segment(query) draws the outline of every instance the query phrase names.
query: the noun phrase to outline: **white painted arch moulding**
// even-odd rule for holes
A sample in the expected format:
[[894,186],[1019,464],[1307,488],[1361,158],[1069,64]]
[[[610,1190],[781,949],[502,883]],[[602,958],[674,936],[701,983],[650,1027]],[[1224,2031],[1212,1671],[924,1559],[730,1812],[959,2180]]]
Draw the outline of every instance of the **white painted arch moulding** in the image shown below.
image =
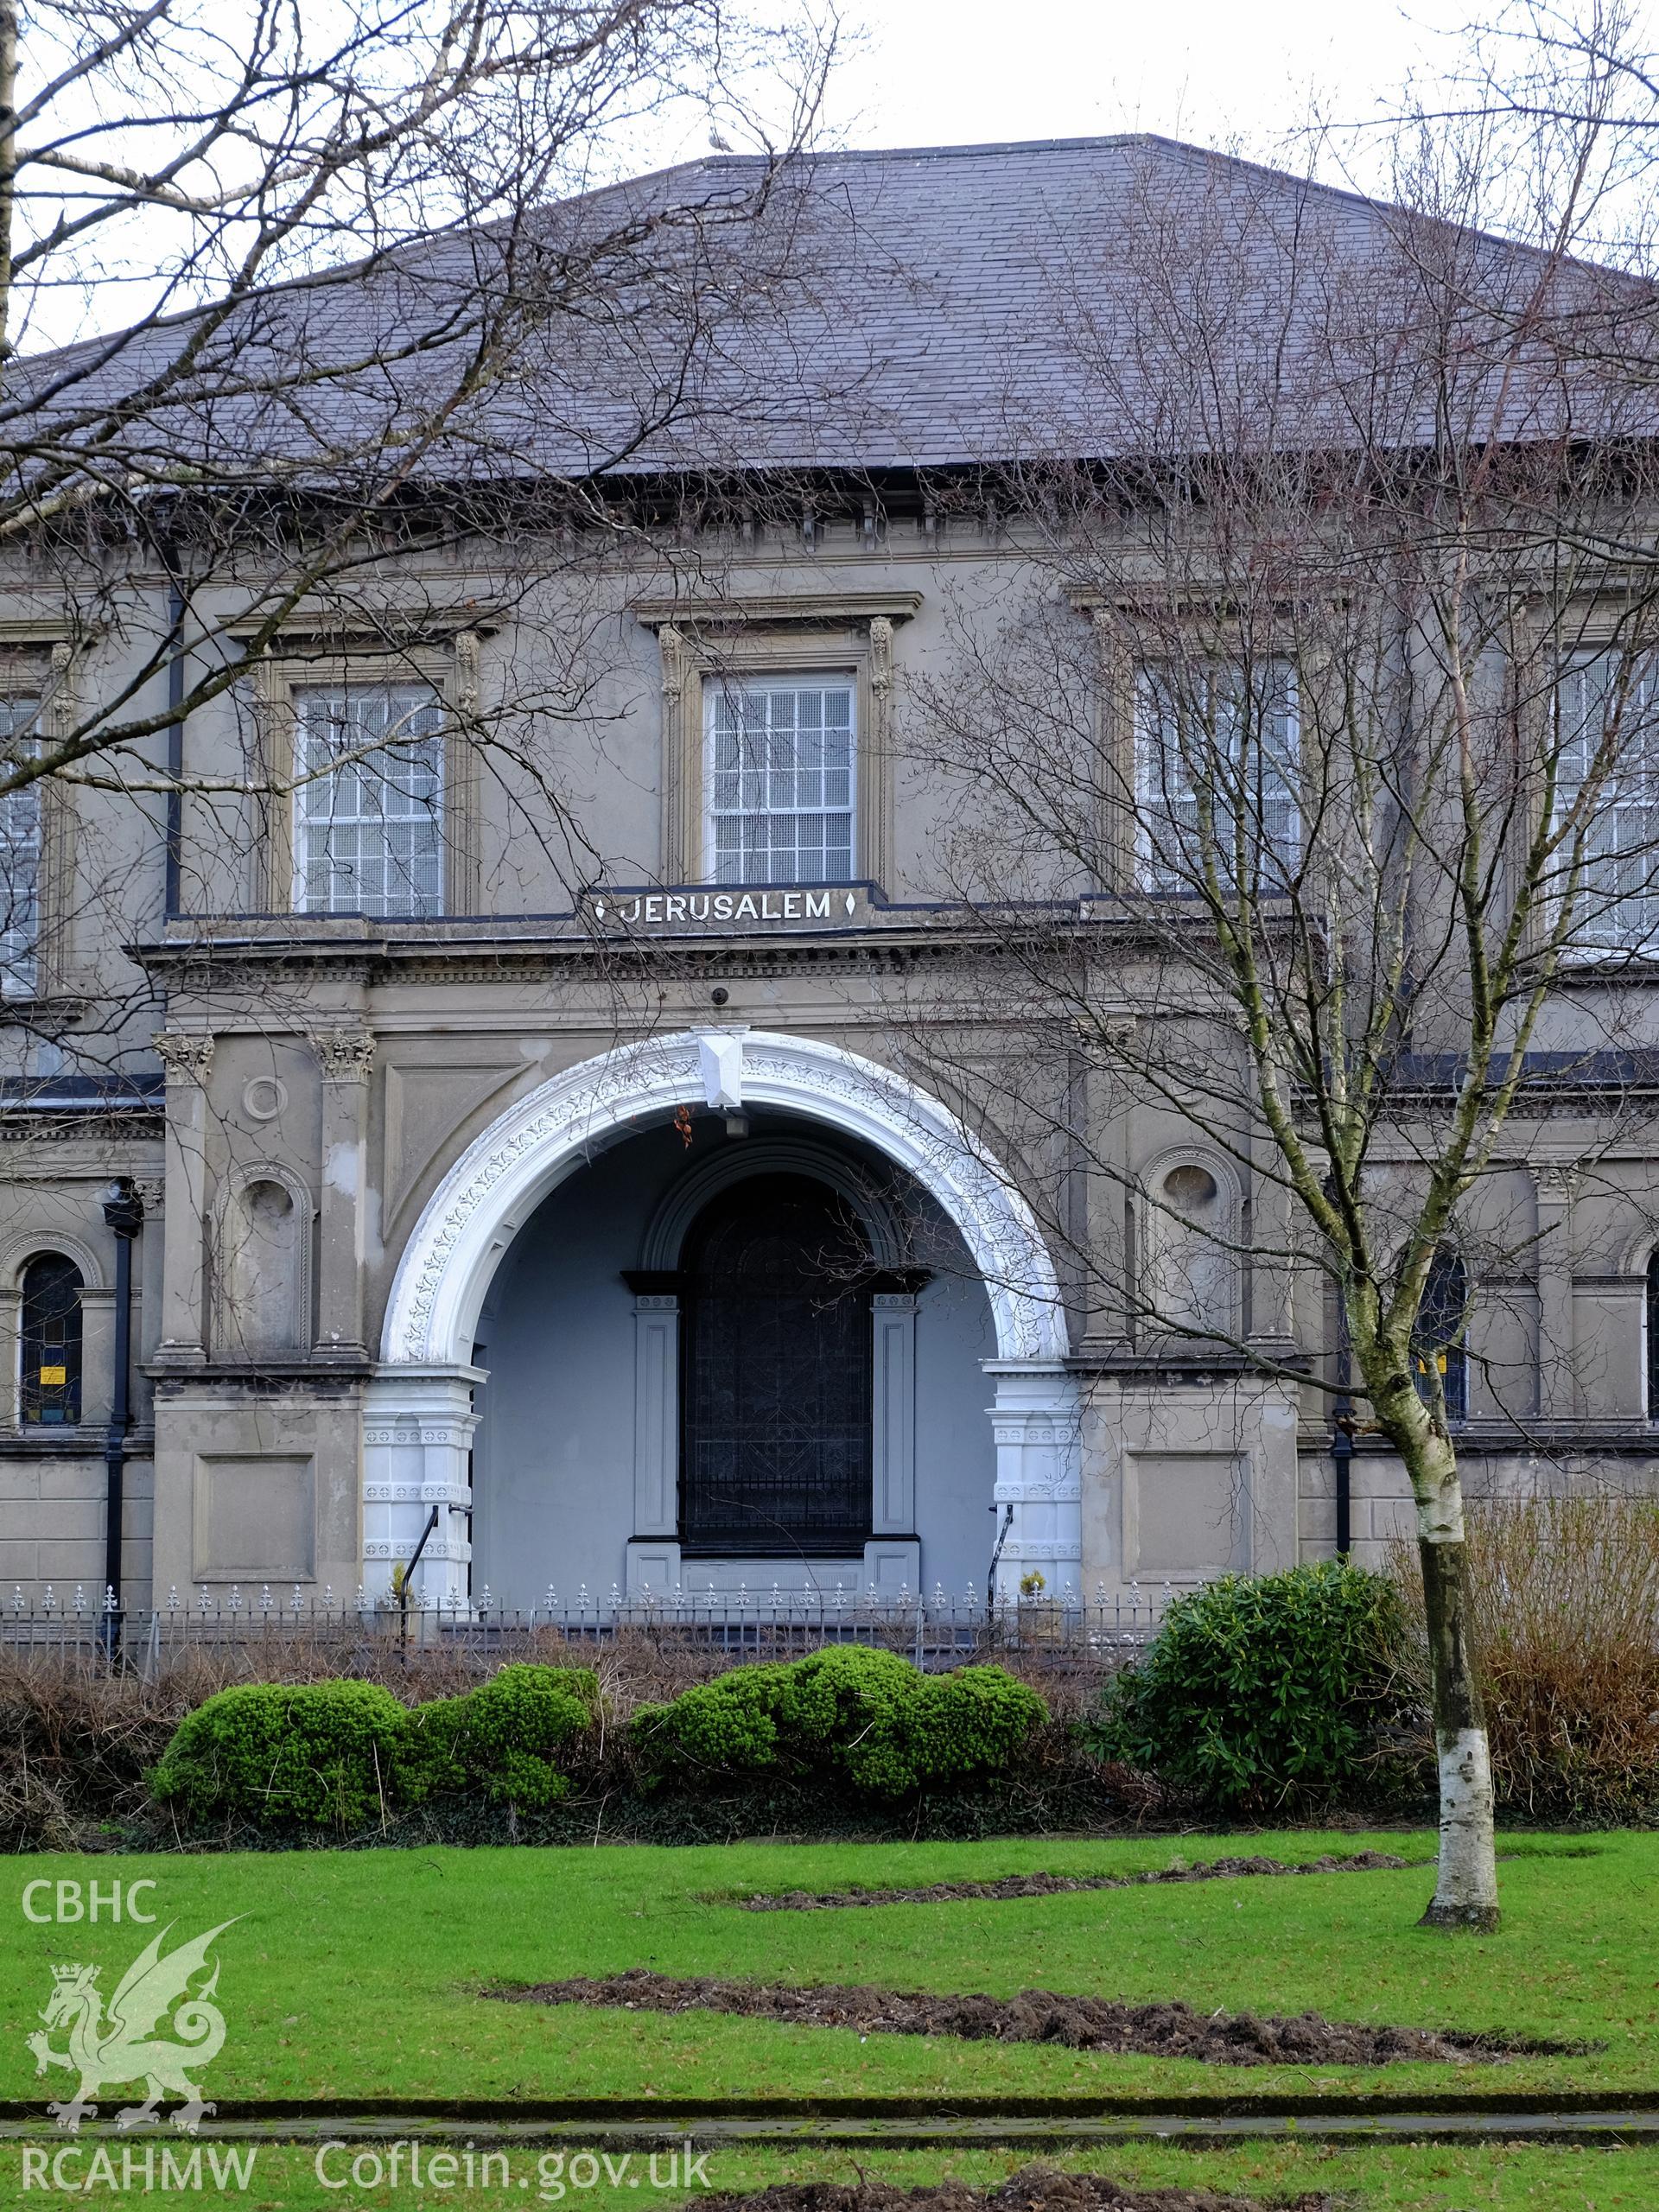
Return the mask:
[[880,1065],[823,1040],[736,1028],[682,1033],[620,1046],[573,1066],[509,1107],[468,1147],[423,1211],[394,1277],[383,1335],[382,1359],[390,1366],[465,1363],[488,1282],[512,1237],[549,1192],[589,1159],[594,1144],[704,1099],[714,1106],[772,1106],[827,1125],[868,1144],[914,1176],[956,1225],[982,1278],[992,1311],[1000,1361],[1060,1362],[1069,1350],[1058,1277],[1036,1220],[1005,1170],[941,1101]]
[[364,1584],[383,1592],[397,1560],[408,1559],[434,1506],[441,1524],[416,1572],[421,1597],[460,1604],[470,1552],[465,1523],[477,1371],[468,1364],[479,1313],[497,1264],[536,1205],[616,1136],[662,1122],[681,1105],[772,1106],[861,1141],[913,1176],[955,1224],[982,1281],[995,1323],[998,1357],[983,1363],[994,1390],[997,1512],[1007,1516],[999,1574],[1005,1591],[1036,1560],[1053,1588],[1080,1586],[1081,1555],[1077,1408],[1057,1274],[1034,1218],[1004,1169],[939,1101],[879,1065],[823,1041],[734,1027],[683,1033],[617,1048],[572,1067],[507,1109],[455,1163],[416,1222],[394,1279],[382,1340],[383,1359],[365,1405]]

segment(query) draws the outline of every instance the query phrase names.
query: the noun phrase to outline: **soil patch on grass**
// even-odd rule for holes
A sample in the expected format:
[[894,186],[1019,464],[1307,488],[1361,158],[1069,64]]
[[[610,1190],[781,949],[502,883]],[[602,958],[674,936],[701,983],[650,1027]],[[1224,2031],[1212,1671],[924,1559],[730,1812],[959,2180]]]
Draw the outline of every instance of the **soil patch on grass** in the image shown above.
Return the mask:
[[799,1890],[734,1899],[728,1896],[709,1896],[708,1903],[736,1903],[747,1911],[817,1910],[900,1904],[978,1900],[999,1901],[1039,1897],[1052,1895],[1244,1877],[1267,1877],[1401,1870],[1433,1862],[1411,1860],[1391,1853],[1367,1851],[1347,1856],[1325,1855],[1303,1862],[1282,1862],[1268,1857],[1233,1857],[1123,1876],[1066,1877],[1041,1872],[983,1881],[943,1883],[912,1888],[864,1888],[814,1893]]
[[1457,2063],[1520,2055],[1580,2055],[1586,2048],[1503,2037],[1334,2022],[1312,2012],[1290,2018],[1201,2013],[1182,2002],[1135,2004],[1031,1989],[1007,2000],[982,1994],[893,1992],[867,1986],[770,1986],[710,1977],[676,1978],[637,1969],[599,1980],[580,1977],[522,1988],[495,1987],[483,1993],[506,2000],[674,2012],[698,2010],[880,2033],[950,2037],[1007,2043],[1050,2043],[1084,2050],[1190,2058],[1230,2065],[1330,2064],[1364,2066],[1427,2060]]
[[1032,2165],[993,2189],[976,2189],[950,2178],[935,2186],[902,2188],[872,2180],[855,2186],[823,2183],[779,2183],[749,2195],[715,2195],[698,2198],[700,2212],[1264,2212],[1269,2202],[1287,2212],[1328,2212],[1334,2200],[1324,2194],[1302,2194],[1293,2199],[1245,2197],[1205,2189],[1137,2187],[1100,2174],[1065,2172]]

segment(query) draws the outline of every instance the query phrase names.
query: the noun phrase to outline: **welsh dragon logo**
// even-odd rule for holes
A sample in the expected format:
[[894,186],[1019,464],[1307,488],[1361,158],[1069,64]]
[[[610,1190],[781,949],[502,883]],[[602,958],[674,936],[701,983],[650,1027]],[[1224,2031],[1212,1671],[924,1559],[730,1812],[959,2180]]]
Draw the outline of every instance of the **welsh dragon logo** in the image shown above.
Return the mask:
[[[73,2133],[99,2110],[89,2099],[104,2086],[143,2080],[146,2099],[118,2113],[116,2125],[124,2130],[159,2122],[159,2106],[167,2098],[182,2099],[170,2124],[194,2135],[203,2116],[214,2111],[190,2079],[219,2054],[226,2037],[226,2020],[212,1999],[219,1980],[217,1963],[204,1986],[192,1995],[189,1982],[207,1967],[209,1947],[234,1921],[226,1921],[162,1956],[161,1948],[174,1923],[162,1929],[128,1969],[110,1999],[107,2016],[97,1981],[99,1967],[68,1964],[54,1966],[53,1995],[41,2017],[45,2027],[27,2038],[40,2075],[54,2065],[79,2074],[74,2096],[47,2106],[60,2128]],[[67,2051],[52,2049],[48,2031],[67,2026]],[[164,2040],[152,2032],[175,2005],[168,2024],[179,2041]]]

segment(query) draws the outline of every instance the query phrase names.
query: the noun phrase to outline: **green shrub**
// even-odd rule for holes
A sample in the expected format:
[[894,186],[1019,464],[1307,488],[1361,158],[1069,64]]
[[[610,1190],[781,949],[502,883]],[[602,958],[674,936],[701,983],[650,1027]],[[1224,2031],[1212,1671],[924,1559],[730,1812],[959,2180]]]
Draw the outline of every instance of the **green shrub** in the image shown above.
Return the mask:
[[562,1747],[592,1724],[597,1707],[597,1681],[589,1670],[511,1664],[466,1694],[405,1707],[386,1688],[344,1679],[306,1686],[250,1685],[221,1691],[184,1718],[149,1778],[150,1796],[192,1821],[240,1819],[263,1825],[291,1821],[353,1830],[387,1813],[436,1797],[469,1796],[530,1811],[543,1810],[564,1795],[569,1784],[554,1761]]
[[787,1668],[782,1665],[740,1665],[710,1681],[693,1686],[666,1704],[645,1704],[637,1708],[630,1724],[636,1740],[664,1765],[717,1774],[747,1773],[776,1764],[780,1744],[776,1717]]
[[637,1742],[661,1770],[684,1775],[688,1770],[740,1781],[768,1770],[843,1778],[856,1790],[887,1798],[909,1795],[930,1783],[954,1783],[1000,1766],[1048,1715],[1040,1697],[996,1667],[972,1667],[944,1675],[926,1675],[907,1661],[890,1652],[849,1646],[825,1649],[789,1664],[742,1667],[683,1693],[670,1704],[640,1707],[632,1722]]
[[1109,1692],[1095,1732],[1097,1749],[1225,1808],[1356,1790],[1365,1779],[1366,1759],[1386,1709],[1401,1624],[1397,1596],[1389,1580],[1337,1560],[1259,1578],[1229,1576],[1176,1600],[1142,1661],[1123,1671]]
[[947,1675],[930,1677],[917,1717],[912,1755],[920,1780],[949,1781],[1004,1767],[1015,1751],[1050,1716],[1039,1694],[997,1666],[969,1667]]
[[512,1804],[525,1811],[543,1810],[566,1795],[569,1783],[553,1762],[563,1746],[592,1725],[598,1706],[598,1684],[591,1670],[511,1663],[462,1697],[431,1700],[413,1709],[410,1718],[410,1754],[404,1787],[411,1802],[440,1794],[477,1794],[490,1804]]
[[349,1828],[361,1826],[391,1803],[409,1732],[409,1712],[386,1688],[366,1681],[340,1680],[304,1686],[255,1683],[219,1691],[181,1721],[150,1778],[151,1796],[194,1821],[228,1815],[264,1822],[286,1821]]
[[844,1645],[817,1651],[788,1667],[779,1706],[780,1731],[793,1761],[805,1767],[825,1767],[844,1773],[860,1789],[890,1796],[903,1795],[917,1783],[912,1721],[927,1699],[930,1680],[908,1661],[888,1651]]

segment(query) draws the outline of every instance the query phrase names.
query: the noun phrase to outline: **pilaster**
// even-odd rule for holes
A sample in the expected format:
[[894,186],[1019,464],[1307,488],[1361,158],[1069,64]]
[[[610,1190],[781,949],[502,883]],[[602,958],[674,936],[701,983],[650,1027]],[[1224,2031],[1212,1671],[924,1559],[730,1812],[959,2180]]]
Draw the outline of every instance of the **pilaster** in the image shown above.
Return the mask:
[[165,1031],[156,1034],[152,1043],[165,1068],[166,1179],[169,1201],[165,1211],[160,1339],[156,1357],[171,1363],[200,1363],[205,1357],[203,1329],[207,1089],[213,1054],[213,1038],[203,1033]]
[[913,1535],[915,1529],[915,1350],[918,1301],[915,1295],[877,1293],[873,1299],[874,1358],[873,1532],[876,1536]]
[[[661,659],[662,787],[659,874],[664,883],[683,882],[700,872],[699,830],[701,778],[690,758],[689,722],[690,659],[684,634],[672,624],[664,624],[658,635]],[[701,731],[694,734],[700,748]]]
[[1544,1420],[1570,1420],[1582,1412],[1574,1340],[1572,1244],[1572,1210],[1575,1178],[1572,1169],[1560,1165],[1535,1168],[1538,1314],[1539,1414]]
[[893,643],[893,625],[890,617],[877,614],[868,623],[868,728],[860,747],[858,874],[887,885],[892,878],[892,833]]
[[365,1186],[368,1097],[376,1042],[367,1033],[341,1031],[321,1033],[312,1040],[322,1077],[322,1154],[319,1226],[316,1358],[359,1363],[368,1358],[364,1331],[364,1196]]
[[635,1296],[635,1424],[633,1535],[637,1538],[673,1538],[677,1532],[679,1301],[677,1294],[659,1293]]

